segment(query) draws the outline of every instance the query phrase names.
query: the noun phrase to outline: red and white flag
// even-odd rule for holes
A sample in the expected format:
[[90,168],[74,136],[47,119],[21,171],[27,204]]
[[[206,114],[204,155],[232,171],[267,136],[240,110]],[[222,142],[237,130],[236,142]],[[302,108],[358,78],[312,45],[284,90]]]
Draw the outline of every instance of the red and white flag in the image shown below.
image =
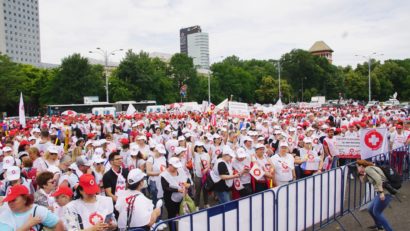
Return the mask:
[[24,106],[23,97],[21,92],[20,98],[19,109],[19,122],[24,129],[26,126],[26,122]]
[[216,127],[217,123],[216,119],[216,115],[214,114],[212,114],[211,117],[210,122],[211,126]]
[[250,173],[255,179],[259,181],[260,180],[263,178],[265,173],[262,168],[259,167],[258,164],[254,164],[250,171]]
[[361,159],[366,159],[371,158],[380,154],[384,153],[388,151],[388,147],[387,130],[386,128],[371,128],[369,129],[361,129],[360,132],[360,147]]

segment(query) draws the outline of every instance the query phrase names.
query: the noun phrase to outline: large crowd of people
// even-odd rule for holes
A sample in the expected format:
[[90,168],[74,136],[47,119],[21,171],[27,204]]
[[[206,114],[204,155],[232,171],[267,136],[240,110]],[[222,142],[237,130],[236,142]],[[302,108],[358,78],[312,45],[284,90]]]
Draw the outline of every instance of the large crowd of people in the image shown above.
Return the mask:
[[[60,230],[125,230],[129,228],[141,228],[147,230],[161,218],[172,218],[180,215],[180,205],[186,195],[190,196],[199,210],[219,203],[223,203],[288,183],[292,181],[325,171],[346,163],[348,159],[339,158],[335,145],[335,136],[358,137],[360,129],[378,127],[387,128],[391,149],[410,144],[409,119],[405,112],[391,114],[381,109],[345,106],[347,107],[309,109],[287,108],[275,113],[252,112],[249,118],[230,117],[227,112],[179,113],[144,114],[105,116],[82,114],[74,116],[46,116],[29,119],[24,129],[16,120],[4,120],[0,127],[0,194],[1,198],[0,219],[0,230],[40,230],[44,227]],[[400,157],[393,161],[405,161]]]

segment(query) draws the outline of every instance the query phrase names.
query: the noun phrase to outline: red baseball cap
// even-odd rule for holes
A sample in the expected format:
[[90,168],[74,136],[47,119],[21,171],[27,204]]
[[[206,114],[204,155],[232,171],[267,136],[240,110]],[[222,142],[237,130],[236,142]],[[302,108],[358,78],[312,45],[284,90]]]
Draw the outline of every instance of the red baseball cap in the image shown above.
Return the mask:
[[79,179],[79,184],[83,189],[86,194],[95,194],[99,192],[100,191],[99,187],[96,182],[94,176],[90,174],[83,174]]
[[56,197],[60,195],[65,195],[71,197],[73,196],[73,192],[72,191],[69,187],[65,186],[62,186],[58,187],[56,191],[50,196],[55,197]]
[[400,124],[397,124],[396,127],[398,129],[402,129],[404,127]]
[[3,202],[7,202],[11,201],[15,199],[19,196],[24,195],[28,195],[30,194],[28,188],[26,186],[22,185],[14,185],[16,186],[12,186],[9,191],[5,198],[1,201]]

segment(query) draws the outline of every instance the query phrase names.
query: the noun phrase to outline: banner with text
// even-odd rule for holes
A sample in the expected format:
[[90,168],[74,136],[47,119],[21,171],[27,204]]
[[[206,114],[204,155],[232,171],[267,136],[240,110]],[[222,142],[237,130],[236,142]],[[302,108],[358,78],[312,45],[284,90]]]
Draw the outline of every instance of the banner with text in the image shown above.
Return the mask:
[[357,137],[341,137],[337,136],[336,138],[335,136],[336,142],[336,149],[338,154],[337,154],[339,158],[360,158],[360,139]]

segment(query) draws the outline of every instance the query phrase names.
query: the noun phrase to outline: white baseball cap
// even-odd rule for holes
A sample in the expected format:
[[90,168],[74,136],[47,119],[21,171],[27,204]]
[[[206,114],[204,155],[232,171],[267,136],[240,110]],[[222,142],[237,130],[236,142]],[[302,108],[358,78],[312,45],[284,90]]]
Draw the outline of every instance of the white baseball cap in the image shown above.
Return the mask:
[[7,146],[3,148],[3,152],[8,152],[13,151],[11,150],[13,149],[8,146]]
[[14,157],[10,156],[6,156],[5,158],[4,156],[3,163],[3,169],[6,169],[15,165],[16,163],[16,159],[15,161]]
[[280,142],[279,147],[288,147],[288,143],[286,142]]
[[214,134],[213,137],[214,139],[218,139],[222,137],[218,134]]
[[20,178],[21,171],[19,167],[15,166],[10,166],[12,167],[7,168],[6,175],[6,181],[12,181],[16,180]]
[[58,152],[57,148],[53,145],[51,146],[49,146],[47,150],[49,153],[54,153],[58,154]]
[[173,158],[170,158],[168,162],[169,164],[170,165],[171,165],[176,168],[178,168],[182,167],[182,164],[179,158],[175,157],[171,157]]
[[146,175],[145,173],[140,170],[142,169],[136,168],[134,169],[132,169],[129,173],[127,179],[128,184],[134,184],[140,182]]
[[244,142],[249,141],[253,142],[251,141],[253,141],[251,137],[247,136],[244,137]]
[[243,148],[239,148],[239,150],[238,148],[236,152],[237,158],[243,158],[247,157],[247,153],[246,152]]
[[57,173],[61,174],[61,171],[57,166],[51,165],[47,168],[47,171],[52,172],[50,173],[57,174]]
[[98,155],[94,155],[93,159],[92,157],[92,162],[95,163],[104,163],[106,160],[102,158],[102,157]]
[[186,148],[180,147],[175,147],[174,153],[176,154],[174,155],[178,155],[187,150]]
[[142,140],[146,141],[147,140],[146,136],[139,136],[135,139],[138,140]]
[[77,166],[83,165],[84,166],[88,166],[88,167],[92,165],[91,161],[89,160],[84,156],[79,156],[78,158],[77,156],[76,162]]
[[262,144],[258,144],[260,143],[256,144],[255,149],[255,150],[260,148],[264,148],[266,147]]
[[178,139],[178,141],[185,141],[186,140],[184,136],[179,136]]
[[31,135],[28,139],[28,141],[36,140],[36,137],[32,136]]
[[234,152],[229,146],[225,146],[223,149],[222,155],[229,155],[233,158],[237,157],[236,156]]
[[200,146],[204,147],[204,143],[201,141],[196,141],[194,146],[196,146],[194,147]]
[[155,147],[156,150],[161,154],[166,154],[166,151],[164,145],[160,144],[157,144]]
[[311,138],[307,137],[306,136],[303,140],[304,143],[312,143],[313,141]]

